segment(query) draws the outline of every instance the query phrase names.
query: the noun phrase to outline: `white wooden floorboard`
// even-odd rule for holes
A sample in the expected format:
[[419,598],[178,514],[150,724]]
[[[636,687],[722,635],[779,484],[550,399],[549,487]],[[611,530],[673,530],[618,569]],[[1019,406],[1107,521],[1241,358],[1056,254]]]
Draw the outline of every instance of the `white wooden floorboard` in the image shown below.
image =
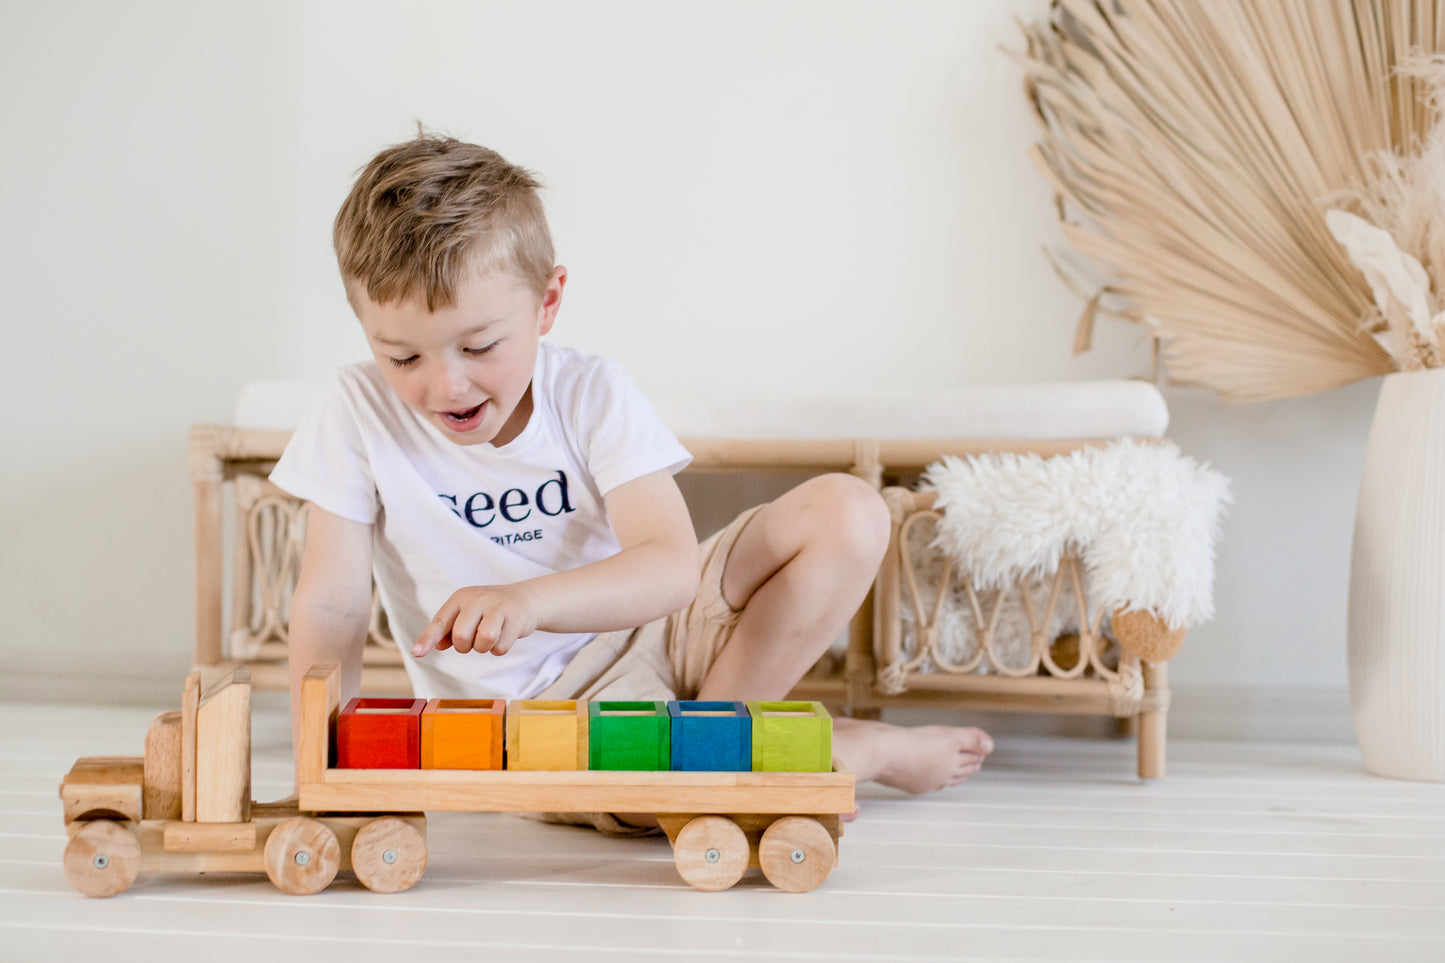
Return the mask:
[[[726,893],[699,893],[678,880],[665,839],[622,840],[499,814],[435,813],[428,821],[430,864],[422,883],[402,895],[374,895],[344,876],[321,895],[285,897],[260,876],[144,877],[116,899],[90,901],[71,890],[59,866],[65,838],[56,791],[60,778],[78,755],[139,754],[152,709],[0,705],[0,960],[144,959],[389,961],[401,958],[535,960],[1280,960],[1445,960],[1445,786],[1380,780],[1364,775],[1352,746],[1172,742],[1167,779],[1144,785],[1134,778],[1132,742],[1035,739],[1004,741],[984,772],[959,789],[911,800],[878,786],[860,786],[863,816],[847,828],[838,867],[820,889],[801,895],[780,893],[753,876]],[[285,712],[270,706],[255,719],[253,785],[258,798],[277,798],[291,789]]]

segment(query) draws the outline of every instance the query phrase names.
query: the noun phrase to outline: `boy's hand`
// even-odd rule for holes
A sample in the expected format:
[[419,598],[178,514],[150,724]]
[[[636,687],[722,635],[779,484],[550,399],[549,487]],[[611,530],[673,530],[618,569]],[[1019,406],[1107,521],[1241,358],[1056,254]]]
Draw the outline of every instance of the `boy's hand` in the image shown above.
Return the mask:
[[490,652],[495,655],[505,655],[518,639],[529,635],[536,630],[539,619],[538,607],[531,595],[519,585],[472,586],[454,592],[419,637],[412,650],[414,656],[421,657],[436,649],[454,648],[458,652]]

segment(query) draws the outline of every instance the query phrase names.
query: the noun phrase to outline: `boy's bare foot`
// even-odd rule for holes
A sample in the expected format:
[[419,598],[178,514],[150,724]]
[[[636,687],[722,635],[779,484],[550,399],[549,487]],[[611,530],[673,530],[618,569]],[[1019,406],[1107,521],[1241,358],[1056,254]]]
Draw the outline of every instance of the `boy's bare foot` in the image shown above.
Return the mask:
[[[985,758],[993,751],[994,743],[988,734],[977,728],[934,725],[915,727],[902,727],[874,721],[834,717],[833,750],[859,781],[874,780],[891,787],[918,794],[957,785],[979,770]],[[615,814],[624,825],[638,827],[657,827],[656,817],[649,814]],[[844,822],[850,822],[859,816],[856,808],[852,813],[840,815]]]
[[916,727],[900,727],[876,721],[834,718],[834,751],[860,781],[871,780],[915,794],[933,791],[958,784],[979,770],[985,758],[993,749],[993,739],[980,729],[935,725]]

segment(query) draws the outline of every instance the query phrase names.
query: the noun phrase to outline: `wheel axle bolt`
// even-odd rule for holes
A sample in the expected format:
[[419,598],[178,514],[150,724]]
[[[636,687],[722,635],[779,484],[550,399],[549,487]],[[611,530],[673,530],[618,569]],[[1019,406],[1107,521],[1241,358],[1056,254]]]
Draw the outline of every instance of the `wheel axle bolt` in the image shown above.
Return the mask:
[[93,865],[96,869],[103,870],[107,868],[109,862],[107,854],[99,853],[94,856],[92,861]]
[[295,863],[299,866],[305,866],[309,863],[310,859],[309,853],[305,851],[299,851],[295,854],[294,859]]
[[397,860],[397,855],[395,850],[390,849],[383,851],[382,858],[383,862],[390,864],[394,864]]
[[709,848],[705,854],[705,860],[709,863],[717,863],[720,859],[720,852],[715,848]]
[[802,849],[794,849],[791,854],[791,859],[793,863],[798,864],[805,862],[806,855]]

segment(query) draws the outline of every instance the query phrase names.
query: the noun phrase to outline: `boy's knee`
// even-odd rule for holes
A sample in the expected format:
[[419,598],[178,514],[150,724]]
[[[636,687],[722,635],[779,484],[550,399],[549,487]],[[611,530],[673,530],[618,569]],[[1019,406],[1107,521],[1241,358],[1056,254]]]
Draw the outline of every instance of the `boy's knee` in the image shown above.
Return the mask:
[[835,473],[817,477],[806,484],[813,486],[812,496],[816,499],[820,509],[816,514],[818,529],[815,535],[829,543],[831,549],[877,564],[885,553],[889,539],[891,522],[887,506],[879,493],[865,481],[849,474]]

